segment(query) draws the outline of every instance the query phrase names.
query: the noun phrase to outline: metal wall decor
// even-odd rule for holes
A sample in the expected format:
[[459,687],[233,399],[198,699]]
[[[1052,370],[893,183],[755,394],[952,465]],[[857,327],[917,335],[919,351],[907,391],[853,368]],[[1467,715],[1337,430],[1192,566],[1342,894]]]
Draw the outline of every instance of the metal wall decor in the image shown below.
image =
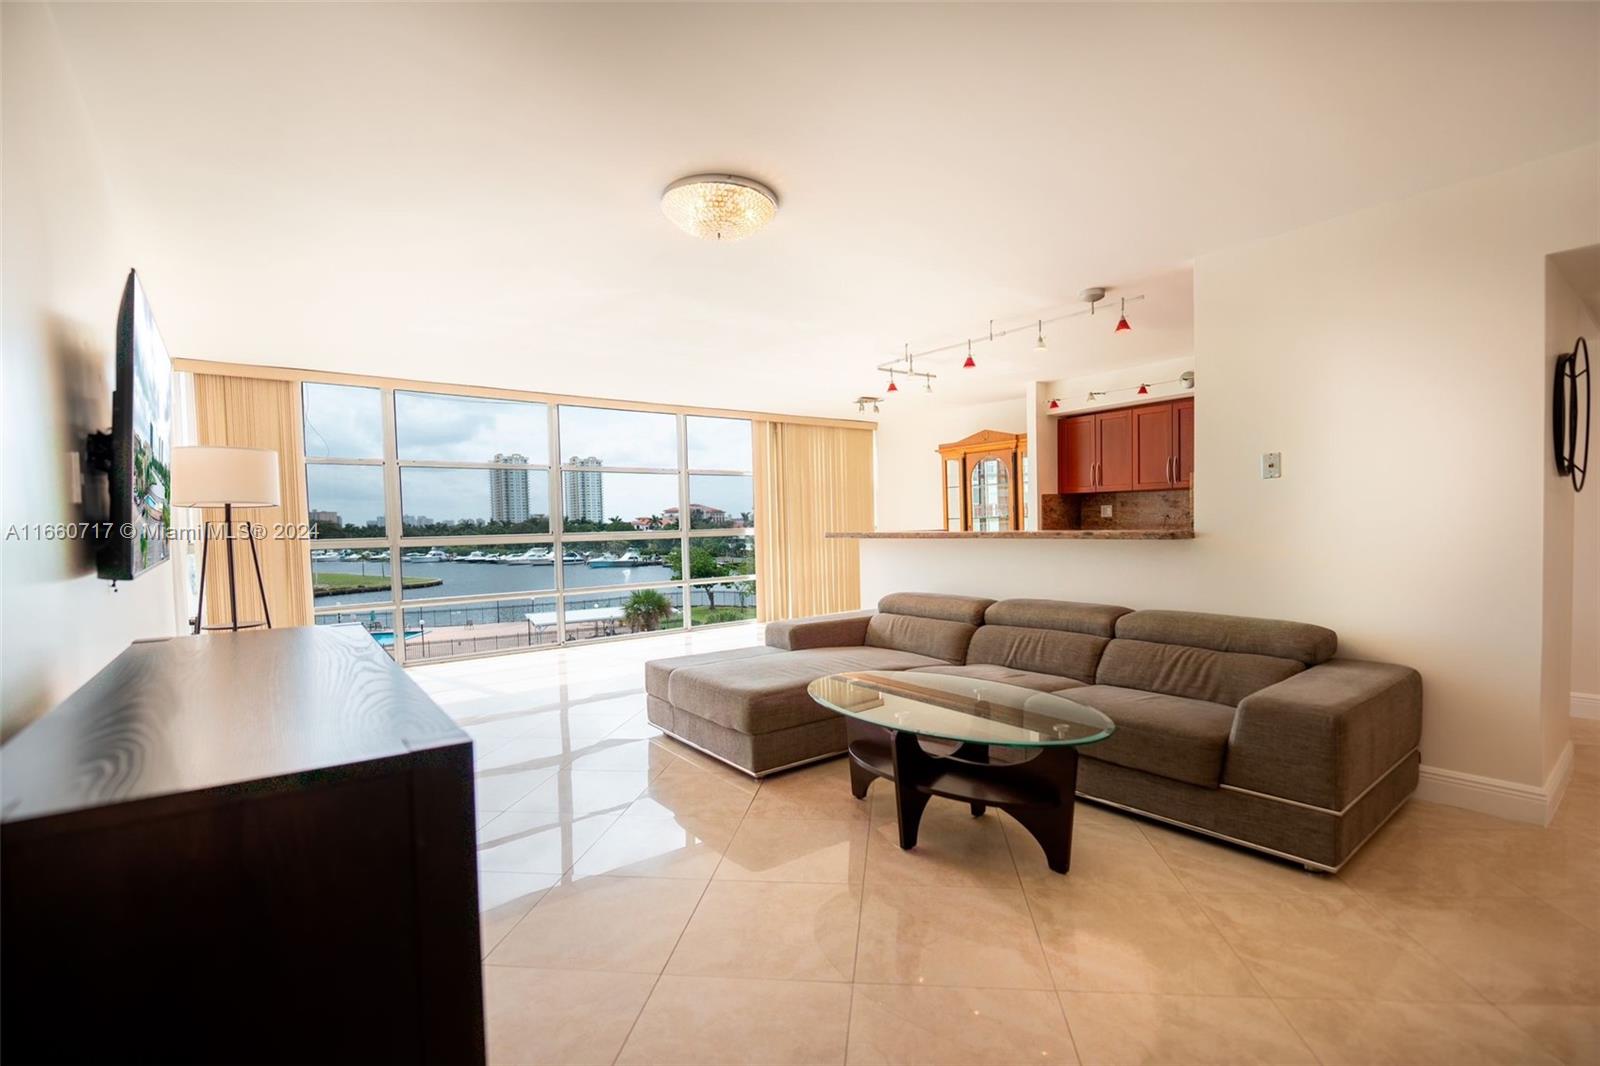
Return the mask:
[[[1553,380],[1552,403],[1553,442],[1557,474],[1571,477],[1575,491],[1581,492],[1586,481],[1586,467],[1588,462],[1592,395],[1589,352],[1586,339],[1581,336],[1575,341],[1572,352],[1557,355]],[[1580,421],[1582,425],[1582,450],[1578,450],[1578,430]],[[1582,401],[1580,406],[1579,393],[1580,378],[1582,387]]]

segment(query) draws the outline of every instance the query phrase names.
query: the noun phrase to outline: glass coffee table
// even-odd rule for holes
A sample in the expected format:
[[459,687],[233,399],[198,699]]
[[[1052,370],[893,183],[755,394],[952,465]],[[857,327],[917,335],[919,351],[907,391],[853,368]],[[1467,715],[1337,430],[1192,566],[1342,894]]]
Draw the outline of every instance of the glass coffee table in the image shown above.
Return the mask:
[[[974,817],[993,806],[1013,816],[1039,843],[1052,870],[1066,874],[1070,861],[1078,746],[1107,739],[1116,725],[1102,713],[1063,696],[1011,685],[949,674],[861,671],[824,676],[807,686],[811,698],[846,717],[852,792],[863,799],[873,778],[887,778],[894,783],[900,847],[914,848],[921,817],[931,797],[940,796],[969,803]],[[1000,760],[991,759],[995,749],[1008,749]]]

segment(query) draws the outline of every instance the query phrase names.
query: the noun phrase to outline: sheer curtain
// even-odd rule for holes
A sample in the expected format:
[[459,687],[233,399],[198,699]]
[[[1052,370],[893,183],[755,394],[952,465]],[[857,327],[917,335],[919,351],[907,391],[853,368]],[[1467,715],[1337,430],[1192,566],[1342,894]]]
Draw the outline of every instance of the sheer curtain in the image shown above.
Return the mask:
[[754,422],[755,443],[754,484],[759,527],[756,542],[758,620],[767,621],[858,609],[860,604],[859,541],[824,539],[827,532],[871,530],[874,520],[873,432],[868,429],[851,429],[770,421]]
[[[234,520],[265,525],[267,536],[256,543],[274,627],[312,624],[312,597],[308,542],[288,535],[308,521],[304,486],[298,386],[294,382],[196,373],[194,380],[197,443],[201,444],[275,449],[279,456],[281,506],[237,511]],[[229,619],[225,547],[213,541],[209,555],[206,578],[206,625],[224,625]],[[247,544],[235,544],[235,569],[240,620],[259,620],[262,616],[256,581]],[[221,532],[222,509],[205,509],[202,513],[216,534]]]

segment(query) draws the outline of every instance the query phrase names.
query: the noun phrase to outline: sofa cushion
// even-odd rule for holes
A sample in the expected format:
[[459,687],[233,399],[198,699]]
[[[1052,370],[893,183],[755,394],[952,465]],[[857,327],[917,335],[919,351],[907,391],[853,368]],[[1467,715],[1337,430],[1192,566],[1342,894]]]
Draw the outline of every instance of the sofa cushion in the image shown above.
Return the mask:
[[681,668],[707,665],[717,662],[745,659],[781,653],[778,648],[757,646],[739,648],[652,660],[645,662],[645,687],[647,694],[664,700],[668,699],[668,684],[671,674]]
[[1106,685],[1073,688],[1065,697],[1096,709],[1111,718],[1117,727],[1111,738],[1081,747],[1081,755],[1196,785],[1216,787],[1221,779],[1228,740],[1235,714],[1235,707],[1159,693]]
[[958,665],[965,660],[969,644],[978,627],[969,623],[893,613],[879,612],[867,622],[866,646],[915,653]]
[[1138,689],[1235,707],[1244,697],[1305,670],[1299,661],[1262,655],[1218,651],[1188,646],[1118,638],[1109,643],[1101,657],[1095,679],[1098,684]]
[[862,669],[895,670],[942,664],[940,659],[886,648],[855,647],[774,652],[768,655],[681,668],[672,672],[668,680],[668,698],[671,705],[740,732],[756,735],[818,721],[836,713],[812,701],[805,689],[811,681],[832,673]]
[[1131,611],[1126,607],[1052,600],[1017,598],[998,601],[990,606],[985,613],[984,620],[986,625],[1009,626],[1064,631],[1108,638],[1114,635],[1115,621]]
[[768,622],[765,627],[765,643],[771,647],[786,650],[802,650],[814,648],[849,646],[861,646],[864,642],[867,626],[874,612],[869,610]]
[[1337,649],[1336,632],[1320,626],[1297,622],[1185,611],[1146,610],[1131,612],[1116,619],[1115,637],[1156,643],[1177,644],[1217,651],[1268,656],[1293,660],[1305,665],[1314,665],[1333,657]]
[[1044,692],[1054,692],[1081,686],[1082,682],[1059,675],[1016,669],[1007,666],[989,663],[978,664],[918,667],[911,672],[952,675],[1009,684]]
[[987,598],[925,593],[893,593],[879,600],[878,609],[881,613],[896,614],[963,623],[975,626],[983,624],[986,610],[996,601]]
[[1091,684],[1096,681],[1096,670],[1108,640],[1103,637],[1059,630],[987,624],[978,629],[971,639],[966,656],[967,663],[995,664],[1019,670],[1059,675],[1075,679],[1078,683]]

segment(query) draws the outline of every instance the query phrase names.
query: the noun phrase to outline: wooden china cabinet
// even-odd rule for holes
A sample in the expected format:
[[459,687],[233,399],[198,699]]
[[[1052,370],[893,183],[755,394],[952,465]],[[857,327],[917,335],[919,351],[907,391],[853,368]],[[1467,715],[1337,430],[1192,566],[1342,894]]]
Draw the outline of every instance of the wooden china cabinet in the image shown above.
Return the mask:
[[1026,504],[1031,474],[1026,435],[984,430],[963,439],[940,446],[944,527],[948,531],[1000,532],[1023,529],[1026,524]]

